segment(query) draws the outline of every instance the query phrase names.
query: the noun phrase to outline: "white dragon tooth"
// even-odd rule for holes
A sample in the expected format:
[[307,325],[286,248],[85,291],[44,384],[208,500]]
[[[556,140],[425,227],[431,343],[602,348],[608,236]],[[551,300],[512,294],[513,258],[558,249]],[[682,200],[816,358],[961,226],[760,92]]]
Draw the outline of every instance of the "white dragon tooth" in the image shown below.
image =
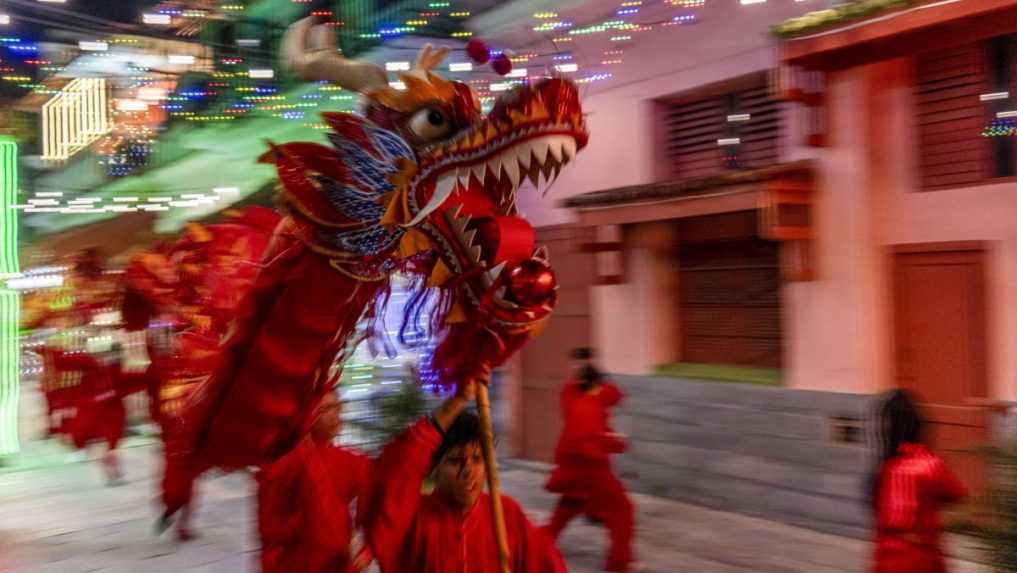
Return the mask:
[[467,225],[470,221],[470,216],[459,217],[456,215],[452,215],[448,220],[450,226],[458,235],[462,235],[465,230]]
[[502,162],[502,157],[499,155],[487,161],[487,167],[490,172],[494,177],[496,181],[501,178]]
[[567,137],[564,142],[563,149],[566,160],[569,161],[573,160],[575,158],[577,151],[577,145],[575,139]]
[[506,265],[506,262],[503,262],[485,271],[481,277],[481,279],[484,284],[485,288],[490,287],[498,279]]
[[470,176],[471,172],[469,168],[461,168],[458,172],[457,177],[460,185],[463,191],[469,190]]
[[456,177],[453,171],[437,181],[433,195],[429,201],[416,215],[410,222],[403,226],[412,227],[417,225],[433,212],[441,206],[452,193],[455,187]]
[[532,146],[528,144],[522,144],[516,147],[516,156],[524,171],[530,168],[532,157]]
[[462,238],[463,242],[467,245],[472,246],[475,238],[477,234],[477,229],[471,229],[463,231]]
[[549,262],[549,255],[548,250],[546,245],[542,245],[535,250],[532,256],[534,258]]
[[506,158],[502,165],[505,172],[511,181],[513,190],[518,188],[520,180],[520,175],[519,164],[514,154],[512,158]]
[[536,159],[539,165],[543,165],[547,159],[549,148],[549,138],[540,138],[542,139],[535,140],[533,146],[533,151]]
[[482,253],[482,249],[480,245],[475,245],[470,247],[468,251],[470,255],[473,262],[477,263],[481,263]]
[[556,137],[550,140],[549,146],[550,152],[556,162],[559,163],[562,161],[563,153],[563,145],[562,138]]
[[479,183],[484,184],[485,180],[485,164],[476,164],[471,167],[471,171]]
[[450,216],[452,220],[459,218],[459,216],[463,209],[463,204],[459,203],[451,208],[449,211]]

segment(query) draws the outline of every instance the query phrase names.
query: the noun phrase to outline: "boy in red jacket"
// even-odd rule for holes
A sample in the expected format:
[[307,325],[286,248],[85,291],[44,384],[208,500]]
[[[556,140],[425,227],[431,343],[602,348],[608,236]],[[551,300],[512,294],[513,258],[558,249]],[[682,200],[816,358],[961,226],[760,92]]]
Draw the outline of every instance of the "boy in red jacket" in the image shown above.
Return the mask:
[[[481,445],[481,428],[478,417],[464,410],[475,397],[475,382],[460,385],[460,390],[429,418],[422,419],[387,446],[377,462],[374,487],[365,524],[365,538],[383,573],[417,573],[476,572],[493,573],[501,571],[489,500],[484,491],[486,472]],[[515,501],[502,496],[512,573],[564,573],[566,568],[556,547],[544,531],[533,526]],[[422,493],[423,481],[433,470],[435,490],[427,494]],[[367,560],[358,558],[358,565],[364,566]]]
[[604,569],[613,572],[628,572],[632,562],[632,546],[634,531],[633,506],[626,493],[624,486],[612,473],[610,455],[625,452],[626,444],[620,435],[614,432],[609,423],[609,411],[623,399],[622,393],[612,384],[606,381],[591,363],[592,351],[586,347],[573,350],[576,377],[563,388],[561,396],[561,407],[564,423],[555,454],[556,466],[546,485],[547,490],[562,495],[546,528],[555,539],[573,518],[582,514],[593,520],[604,523],[609,532],[611,546]]

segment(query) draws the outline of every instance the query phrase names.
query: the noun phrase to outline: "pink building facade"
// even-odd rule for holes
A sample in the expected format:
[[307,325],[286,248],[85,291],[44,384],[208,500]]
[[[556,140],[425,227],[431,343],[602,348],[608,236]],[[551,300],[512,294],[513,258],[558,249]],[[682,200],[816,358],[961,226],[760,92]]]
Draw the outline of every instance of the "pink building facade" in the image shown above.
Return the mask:
[[[675,180],[664,168],[661,103],[705,91],[714,93],[755,74],[770,74],[773,93],[780,98],[779,155],[772,163],[808,166],[806,213],[791,241],[777,241],[779,264],[779,366],[785,388],[869,395],[893,387],[913,388],[927,399],[939,441],[953,448],[979,440],[985,434],[984,400],[1017,400],[1017,236],[1017,180],[1007,171],[990,173],[989,163],[1013,161],[1013,154],[998,156],[999,142],[982,134],[998,111],[981,107],[986,93],[1017,104],[1017,59],[1005,59],[1006,77],[939,86],[936,74],[961,50],[1017,32],[1017,2],[988,0],[928,7],[780,43],[768,33],[768,26],[803,13],[801,5],[770,3],[737,8],[714,6],[701,23],[635,46],[626,56],[629,73],[583,99],[592,134],[590,146],[543,200],[522,193],[521,208],[542,232],[562,236],[560,252],[576,252],[566,271],[611,275],[611,280],[564,278],[564,294],[575,306],[510,371],[515,454],[546,459],[552,440],[532,436],[555,435],[554,412],[534,412],[535,398],[551,398],[565,377],[564,361],[552,357],[578,342],[599,348],[603,369],[616,374],[647,375],[662,364],[688,361],[690,328],[699,328],[681,315],[688,307],[676,303],[684,274],[674,256],[687,232],[682,221],[742,213],[756,217],[761,240],[775,240],[764,231],[765,204],[773,198],[772,183],[729,181],[707,192],[624,199],[563,205],[564,200],[595,192]],[[793,277],[796,258],[805,243],[808,272]],[[806,95],[781,79],[786,76],[807,77]],[[958,132],[956,142],[943,144],[944,132]],[[990,82],[1009,81],[1013,89],[997,90]]]

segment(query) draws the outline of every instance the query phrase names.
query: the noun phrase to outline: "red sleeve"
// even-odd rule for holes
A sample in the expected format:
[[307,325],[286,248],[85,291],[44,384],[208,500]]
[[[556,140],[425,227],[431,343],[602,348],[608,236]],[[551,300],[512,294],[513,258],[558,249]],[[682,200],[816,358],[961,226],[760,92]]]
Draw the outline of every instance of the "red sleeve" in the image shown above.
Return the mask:
[[506,527],[510,535],[516,538],[509,540],[510,547],[514,548],[512,558],[513,562],[513,571],[529,573],[568,573],[563,559],[555,543],[543,528],[534,527],[519,506],[512,498],[505,496],[503,500],[506,522]]
[[968,492],[965,486],[948,468],[944,460],[937,458],[937,462],[933,470],[933,477],[932,482],[936,492],[941,501],[948,503],[955,503],[967,497]]
[[600,395],[601,401],[605,408],[610,408],[617,405],[624,400],[625,396],[618,387],[613,384],[608,382],[604,382],[601,387],[602,389]]
[[432,458],[441,443],[441,436],[429,418],[423,418],[394,440],[384,449],[374,468],[373,485],[363,522],[365,539],[383,572],[399,571],[399,555],[411,530],[421,498],[421,490],[424,479],[431,469]]
[[301,535],[300,530],[303,502],[301,498],[303,465],[300,449],[314,447],[308,440],[304,440],[293,450],[275,462],[264,467],[257,473],[257,490],[258,504],[257,508],[258,528],[263,547],[267,552],[270,547],[289,546]]
[[619,454],[627,451],[627,442],[619,436],[612,434],[606,434],[606,433],[601,436],[602,446],[605,452],[612,454]]

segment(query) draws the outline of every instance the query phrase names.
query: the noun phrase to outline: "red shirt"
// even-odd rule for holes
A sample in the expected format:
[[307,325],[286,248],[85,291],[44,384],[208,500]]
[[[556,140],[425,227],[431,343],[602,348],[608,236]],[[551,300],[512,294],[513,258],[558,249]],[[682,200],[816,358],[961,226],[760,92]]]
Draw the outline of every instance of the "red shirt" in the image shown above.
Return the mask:
[[899,449],[899,455],[885,462],[880,470],[876,508],[876,528],[875,571],[879,573],[940,573],[946,570],[940,546],[941,524],[939,516],[940,508],[945,504],[958,501],[966,495],[966,489],[950,471],[940,457],[921,444],[902,444]]
[[[441,443],[441,435],[429,420],[423,419],[387,446],[377,464],[376,483],[365,524],[365,536],[383,573],[496,573],[500,571],[496,540],[488,495],[481,495],[473,508],[465,512],[451,504],[439,493],[421,494],[422,482],[431,469],[432,457]],[[515,500],[502,496],[512,570],[516,573],[562,573],[567,571],[556,546],[543,530],[533,527]]]
[[350,548],[353,526],[350,515],[350,504],[355,498],[361,501],[366,499],[371,463],[369,457],[332,445],[318,445],[308,436],[292,451],[277,461],[263,468],[258,474],[258,526],[262,543],[261,562],[263,572],[312,573],[340,573],[351,563]]
[[610,472],[610,455],[625,452],[626,443],[616,435],[609,422],[610,409],[620,403],[624,396],[618,388],[609,382],[603,382],[596,393],[585,392],[579,382],[573,381],[568,383],[562,391],[560,400],[563,425],[555,453],[556,466],[546,486],[551,491],[577,497],[585,497],[596,483],[600,473]]

